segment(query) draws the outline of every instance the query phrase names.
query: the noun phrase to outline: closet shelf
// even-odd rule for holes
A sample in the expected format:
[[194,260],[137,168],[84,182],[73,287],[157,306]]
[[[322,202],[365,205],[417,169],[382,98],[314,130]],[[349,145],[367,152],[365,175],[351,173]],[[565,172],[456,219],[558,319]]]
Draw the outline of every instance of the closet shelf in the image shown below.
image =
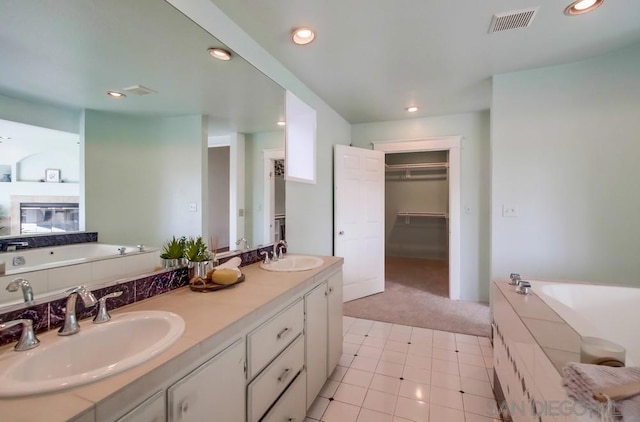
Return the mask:
[[401,212],[396,213],[398,217],[405,217],[405,223],[409,225],[411,217],[426,218],[439,218],[448,219],[449,215],[446,213],[422,212]]
[[436,162],[432,163],[424,163],[402,164],[386,164],[385,167],[387,172],[393,172],[411,170],[434,170],[447,169],[450,165],[446,162]]

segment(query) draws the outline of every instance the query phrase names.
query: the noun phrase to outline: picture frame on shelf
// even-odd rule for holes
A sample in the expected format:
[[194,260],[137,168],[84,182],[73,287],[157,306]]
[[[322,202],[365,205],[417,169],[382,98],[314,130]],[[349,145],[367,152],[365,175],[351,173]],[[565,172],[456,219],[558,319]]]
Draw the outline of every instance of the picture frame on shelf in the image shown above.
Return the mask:
[[60,177],[61,173],[61,169],[46,169],[45,172],[45,182],[59,183],[61,181]]

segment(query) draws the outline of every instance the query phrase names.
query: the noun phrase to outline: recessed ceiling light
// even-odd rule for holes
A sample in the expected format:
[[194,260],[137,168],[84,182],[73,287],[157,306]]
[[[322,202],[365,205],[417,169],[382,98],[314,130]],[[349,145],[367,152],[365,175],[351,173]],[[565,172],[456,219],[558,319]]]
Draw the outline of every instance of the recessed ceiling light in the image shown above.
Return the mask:
[[410,106],[405,109],[405,110],[411,113],[418,111],[419,108],[416,106]]
[[313,30],[309,28],[305,27],[301,27],[293,30],[292,35],[293,42],[299,45],[304,45],[308,44],[314,40],[315,34]]
[[121,99],[126,97],[126,95],[120,92],[114,91],[107,91],[107,95],[113,98]]
[[587,13],[592,11],[599,7],[605,0],[576,0],[568,6],[565,10],[565,14],[570,15],[577,15]]
[[285,126],[286,124],[286,122],[281,120],[277,122],[277,125],[280,126]]
[[207,50],[211,56],[219,60],[225,61],[229,61],[231,58],[231,53],[227,50],[220,48],[211,48]]

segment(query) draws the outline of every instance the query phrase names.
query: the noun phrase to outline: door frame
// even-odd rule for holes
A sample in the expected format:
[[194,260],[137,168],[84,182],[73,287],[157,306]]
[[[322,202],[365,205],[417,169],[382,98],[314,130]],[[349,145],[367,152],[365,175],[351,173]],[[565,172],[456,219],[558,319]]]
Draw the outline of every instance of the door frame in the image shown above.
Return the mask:
[[275,149],[266,149],[262,150],[263,154],[263,202],[264,206],[263,221],[263,237],[265,246],[274,242],[274,237],[275,233],[272,226],[275,222],[275,161],[281,159],[285,159],[285,149],[281,148]]
[[461,162],[461,136],[447,136],[440,137],[400,140],[374,141],[372,145],[374,150],[382,151],[386,154],[391,153],[423,152],[430,151],[449,151],[449,156],[449,272],[449,299],[454,300],[460,300],[461,290],[461,212],[461,178],[460,174]]

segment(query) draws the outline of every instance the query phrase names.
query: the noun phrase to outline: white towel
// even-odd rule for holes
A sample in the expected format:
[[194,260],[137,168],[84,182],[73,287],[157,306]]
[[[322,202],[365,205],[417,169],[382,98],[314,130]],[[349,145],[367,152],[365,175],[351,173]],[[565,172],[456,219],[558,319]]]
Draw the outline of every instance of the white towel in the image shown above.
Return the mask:
[[[612,367],[570,362],[563,368],[563,385],[567,391],[570,398],[601,414],[603,420],[613,420],[611,414],[606,414],[606,404],[599,402],[593,398],[593,394],[607,388],[634,382],[640,381],[640,367]],[[640,422],[640,395],[619,402],[613,403],[615,414],[622,415],[623,421],[628,422]]]

